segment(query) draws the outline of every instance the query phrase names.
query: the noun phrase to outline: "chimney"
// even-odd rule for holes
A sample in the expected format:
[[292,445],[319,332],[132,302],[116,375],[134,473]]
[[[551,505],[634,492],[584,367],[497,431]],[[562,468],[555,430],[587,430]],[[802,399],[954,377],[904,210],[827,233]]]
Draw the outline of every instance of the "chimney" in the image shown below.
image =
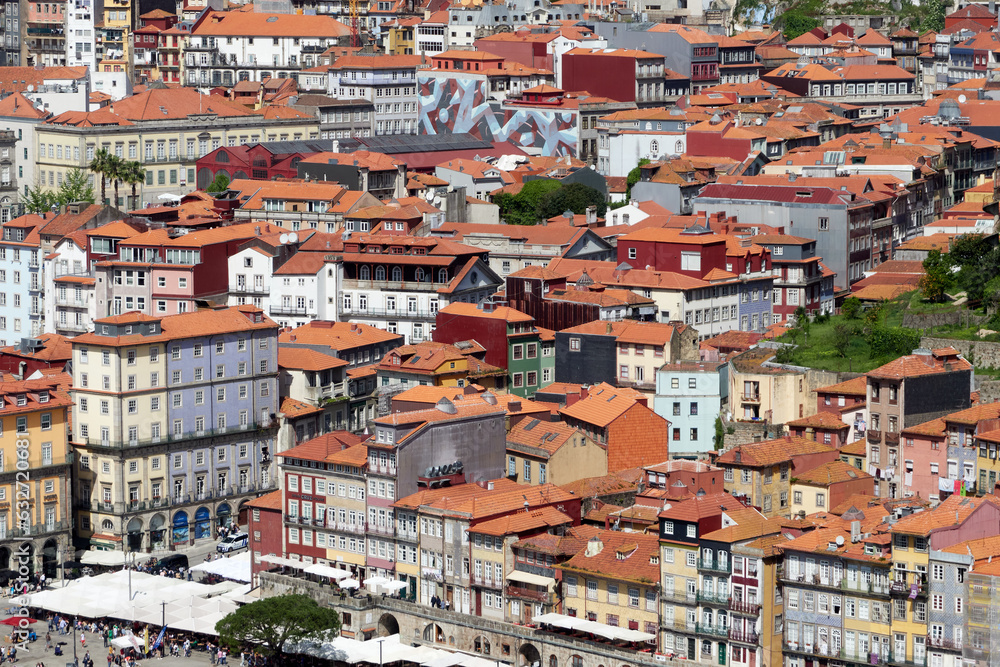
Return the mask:
[[508,402],[508,412],[520,412],[522,405],[519,400],[515,401],[513,400]]
[[585,556],[589,558],[598,555],[603,551],[604,545],[600,538],[594,535],[588,542],[586,547]]
[[597,221],[597,209],[596,205],[592,205],[587,207],[586,212],[586,223],[588,226],[595,225]]

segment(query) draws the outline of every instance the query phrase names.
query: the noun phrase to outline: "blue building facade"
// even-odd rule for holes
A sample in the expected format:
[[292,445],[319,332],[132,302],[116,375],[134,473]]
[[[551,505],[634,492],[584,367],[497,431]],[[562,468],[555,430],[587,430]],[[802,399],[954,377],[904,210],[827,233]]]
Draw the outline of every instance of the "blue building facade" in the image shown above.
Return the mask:
[[3,225],[0,235],[0,345],[14,344],[22,337],[36,337],[42,333],[44,324],[43,284],[40,259],[41,239],[38,228],[44,224],[44,220],[38,215],[21,216]]
[[771,296],[773,288],[773,282],[771,278],[757,278],[757,279],[741,281],[739,288],[739,329],[743,331],[762,331],[772,323],[772,305]]
[[671,423],[670,453],[672,458],[703,458],[714,449],[713,439],[716,419],[719,415],[722,403],[728,392],[728,365],[712,362],[682,362],[662,366],[656,373],[656,392],[652,408],[656,413]]
[[246,502],[277,487],[272,460],[276,440],[278,403],[277,324],[252,305],[207,310],[157,318],[134,312],[95,321],[95,332],[73,338],[74,429],[71,438],[79,458],[74,471],[78,534],[96,548],[124,548],[134,551],[166,548],[216,536],[216,528],[236,520]]

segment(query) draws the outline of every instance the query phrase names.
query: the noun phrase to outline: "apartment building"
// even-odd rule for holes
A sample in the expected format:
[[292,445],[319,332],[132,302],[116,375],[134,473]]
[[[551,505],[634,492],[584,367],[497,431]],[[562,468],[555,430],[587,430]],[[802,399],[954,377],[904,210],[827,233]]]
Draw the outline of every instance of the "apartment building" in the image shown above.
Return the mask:
[[367,520],[365,471],[367,464],[367,449],[360,437],[346,432],[336,431],[314,438],[278,454],[282,478],[282,512],[275,522],[282,526],[283,553],[309,564],[335,565],[348,570],[355,576],[362,576],[366,555],[366,532]]
[[418,121],[417,70],[426,67],[419,55],[349,55],[338,58],[329,71],[328,96],[339,99],[364,99],[376,105],[372,130],[374,135],[399,134],[416,134]]
[[[271,110],[254,111],[216,96],[204,96],[192,89],[153,88],[117,101],[114,106],[93,111],[68,111],[35,128],[38,151],[35,183],[46,190],[55,190],[61,185],[68,171],[75,168],[87,170],[96,150],[104,148],[122,159],[142,161],[146,168],[146,182],[138,188],[139,202],[153,202],[162,194],[183,194],[194,189],[196,184],[195,172],[197,160],[210,151],[225,146],[265,141],[314,139],[319,131],[317,118],[292,110],[275,113]],[[124,208],[129,189],[119,190],[117,206]],[[108,184],[109,198],[115,190]]]
[[331,16],[324,15],[276,14],[242,10],[204,12],[193,26],[183,55],[185,68],[184,85],[205,88],[220,86],[231,86],[241,81],[261,81],[271,77],[288,78],[304,68],[312,66],[311,58],[316,58],[330,47],[338,44],[339,39],[349,35],[349,27]]
[[[972,366],[951,347],[932,351],[920,349],[877,368],[867,374],[867,418],[868,463],[877,467],[879,480],[877,495],[892,498],[902,497],[902,488],[912,476],[912,460],[901,451],[899,432],[952,412],[968,408],[971,403],[972,379]],[[968,478],[975,483],[974,460],[964,464],[963,479]]]
[[5,344],[23,337],[36,337],[43,331],[44,319],[43,292],[44,284],[41,268],[41,238],[39,232],[46,222],[44,217],[30,213],[3,224],[0,240],[0,262],[4,262],[6,268],[0,271],[0,306],[0,340]]
[[756,235],[750,239],[770,252],[771,262],[775,277],[773,282],[772,311],[775,322],[794,319],[794,314],[799,307],[805,308],[807,313],[832,313],[834,308],[834,274],[822,264],[822,259],[816,252],[816,240],[786,235]]
[[343,273],[340,312],[342,318],[367,324],[404,336],[407,342],[417,342],[430,338],[439,310],[451,302],[482,303],[500,287],[502,281],[488,266],[485,251],[446,240],[382,234],[353,233],[343,241],[343,252],[340,269]]
[[723,468],[726,490],[738,498],[746,497],[751,505],[759,507],[766,517],[789,517],[795,510],[791,503],[791,478],[823,464],[839,460],[839,452],[833,446],[794,436],[786,436],[778,439],[738,445],[717,458],[716,464]]
[[[345,369],[349,402],[345,403],[324,404],[324,430],[347,429],[354,431],[363,431],[368,422],[376,417],[374,392],[376,388],[375,366],[388,351],[402,345],[403,337],[366,324],[316,320],[279,335],[279,343],[282,348],[291,349],[313,350],[336,357],[347,362]],[[328,391],[325,386],[320,391]]]
[[600,477],[607,474],[607,453],[581,430],[559,422],[549,422],[534,417],[521,420],[507,432],[507,477],[525,484],[539,485],[549,483],[560,485],[590,477]]
[[59,388],[64,376],[50,374],[33,379],[5,382],[0,393],[0,424],[3,428],[0,438],[0,492],[6,501],[0,505],[0,564],[11,570],[27,567],[29,572],[56,577],[67,550],[71,548],[72,504],[70,473],[74,458],[69,446],[69,413],[73,403],[69,394]]
[[659,617],[659,603],[660,551],[658,537],[642,533],[627,533],[612,531],[603,531],[589,539],[582,551],[556,567],[563,572],[565,614],[617,627],[626,628],[647,634],[651,645],[657,645]]
[[272,465],[277,411],[277,325],[252,305],[156,317],[134,312],[95,320],[95,331],[73,338],[74,444],[78,456],[74,470],[76,521],[78,536],[101,548],[119,549],[127,538],[129,550],[160,549],[214,537],[217,526],[229,523],[247,501],[277,485]]
[[654,409],[658,415],[671,421],[671,450],[674,457],[687,458],[702,458],[715,449],[714,436],[714,424],[719,415],[723,401],[728,395],[728,383],[725,377],[726,365],[717,362],[675,361],[662,365],[655,373],[656,392],[654,398]]

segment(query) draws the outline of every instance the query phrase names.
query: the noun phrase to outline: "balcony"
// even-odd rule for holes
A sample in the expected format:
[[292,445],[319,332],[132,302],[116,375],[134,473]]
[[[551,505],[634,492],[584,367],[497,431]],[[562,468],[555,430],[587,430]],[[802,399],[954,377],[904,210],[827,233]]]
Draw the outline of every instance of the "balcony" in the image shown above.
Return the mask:
[[168,434],[150,438],[130,440],[126,439],[104,440],[100,438],[74,438],[74,444],[90,447],[99,447],[116,449],[130,447],[139,447],[177,442],[181,442],[225,435],[234,435],[255,430],[272,429],[277,426],[276,420],[265,422],[252,422],[246,425],[194,431],[178,434]]
[[882,439],[882,434],[880,430],[868,429],[866,433],[867,438],[869,443],[880,443]]
[[747,644],[757,645],[760,639],[759,635],[751,630],[746,630],[731,628],[729,631],[728,636],[730,640]]
[[906,659],[905,654],[898,655],[894,653],[890,653],[887,661],[891,664],[906,667],[926,667],[927,662],[926,655],[920,656],[913,656],[910,660]]
[[713,559],[705,559],[699,558],[697,561],[697,569],[723,573],[729,573],[729,566],[728,562],[723,562]]
[[845,577],[840,581],[840,589],[844,591],[866,593],[871,595],[882,596],[886,597],[890,595],[890,586],[888,581],[873,581],[870,585],[861,581],[851,582]]
[[241,285],[230,286],[230,292],[241,295],[253,295],[266,296],[270,294],[270,290],[262,286],[250,286],[245,284]]
[[709,592],[699,591],[696,596],[697,601],[700,603],[724,606],[728,606],[730,599],[724,595],[719,595]]
[[397,471],[395,464],[382,464],[380,463],[373,466],[369,465],[368,471],[370,473],[374,472],[380,474],[396,477]]
[[716,637],[728,638],[729,634],[729,628],[724,626],[703,624],[698,623],[695,629],[696,634],[706,635]]
[[390,525],[385,525],[369,524],[368,528],[368,532],[386,536],[394,536],[394,526]]
[[87,300],[66,294],[60,296],[57,291],[55,302],[57,306],[62,306],[84,308],[88,306]]
[[891,584],[890,595],[896,597],[901,596],[913,598],[927,598],[926,582],[923,577],[919,576],[914,573],[908,573],[906,577],[893,580]]
[[673,591],[665,590],[661,593],[661,597],[665,600],[682,604],[695,605],[697,602],[697,598],[696,593],[683,591]]
[[885,444],[891,446],[897,446],[899,443],[900,437],[898,432],[885,432],[884,435]]
[[343,522],[338,522],[329,525],[330,528],[337,531],[361,535],[366,532],[364,524],[359,524]]
[[759,393],[753,393],[749,394],[743,394],[740,402],[747,403],[755,403],[759,404],[761,401]]
[[761,605],[755,602],[751,602],[729,598],[728,609],[734,612],[755,616],[759,614],[761,609]]
[[282,304],[272,304],[269,309],[271,315],[307,315],[310,311],[305,307],[300,307]]
[[664,620],[661,626],[663,629],[671,631],[680,632],[694,633],[697,627],[695,623],[690,623],[683,619],[675,619],[672,621],[668,621]]
[[38,536],[70,529],[68,522],[58,521],[47,523],[35,524],[25,527],[16,522],[13,528],[6,531],[6,535],[0,538],[7,537],[19,537]]
[[942,637],[936,637],[931,635],[927,635],[926,642],[928,647],[940,648],[949,650],[962,651],[963,647],[962,642]]
[[[341,311],[346,315],[364,317],[390,317],[396,319],[435,319],[438,311],[427,309],[409,309],[402,307],[389,309],[385,308],[364,307],[357,306],[353,307],[345,308]],[[427,283],[414,283],[424,285]]]
[[507,597],[513,597],[530,600],[537,602],[546,603],[550,602],[548,591],[540,591],[521,586],[508,585],[505,590]]

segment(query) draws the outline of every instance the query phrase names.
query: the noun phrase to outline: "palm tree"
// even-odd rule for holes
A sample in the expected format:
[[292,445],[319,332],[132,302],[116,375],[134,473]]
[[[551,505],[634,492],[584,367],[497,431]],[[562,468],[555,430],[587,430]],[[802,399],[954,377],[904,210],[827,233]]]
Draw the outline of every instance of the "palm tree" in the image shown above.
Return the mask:
[[115,155],[109,155],[107,159],[107,177],[111,180],[114,187],[115,202],[113,206],[118,206],[119,198],[119,186],[124,177],[126,163],[123,159]]
[[108,150],[103,148],[97,150],[89,165],[90,171],[101,176],[101,200],[102,204],[107,204],[106,191],[106,179],[109,173],[110,160],[114,157]]
[[131,209],[138,209],[137,186],[142,184],[145,180],[146,176],[146,171],[143,165],[137,161],[129,161],[124,163],[122,178],[123,182],[131,186],[132,198]]

